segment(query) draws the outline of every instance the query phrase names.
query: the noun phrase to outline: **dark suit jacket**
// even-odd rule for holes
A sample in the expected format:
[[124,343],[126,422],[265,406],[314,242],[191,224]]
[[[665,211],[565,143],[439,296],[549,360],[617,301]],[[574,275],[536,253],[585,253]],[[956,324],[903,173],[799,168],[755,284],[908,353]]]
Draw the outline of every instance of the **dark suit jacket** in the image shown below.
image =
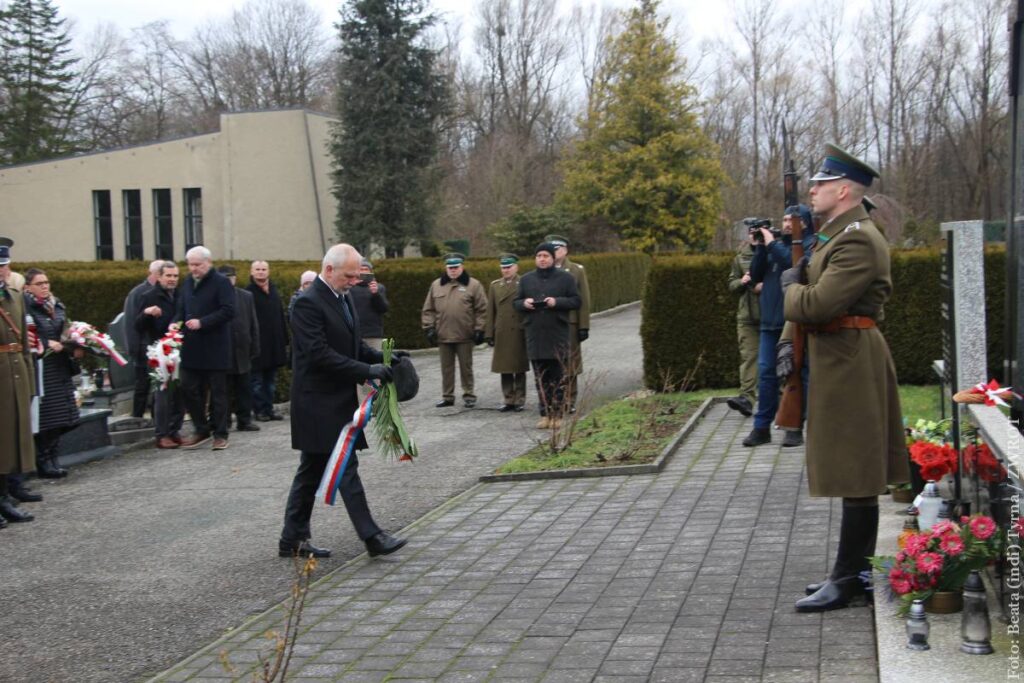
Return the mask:
[[231,366],[232,337],[230,323],[235,314],[235,299],[234,288],[226,277],[212,268],[197,286],[193,276],[186,277],[180,288],[175,320],[183,323],[191,318],[199,318],[202,327],[195,332],[182,325],[184,337],[181,353],[181,368],[198,370],[228,371]]
[[[293,448],[312,453],[327,453],[332,449],[342,428],[351,418],[359,403],[355,385],[369,379],[369,364],[382,362],[382,354],[366,345],[361,338],[358,319],[353,306],[353,326],[347,322],[341,308],[341,302],[321,279],[317,279],[296,301],[291,315],[292,343],[291,428]],[[365,439],[361,434],[355,448],[362,449],[367,447]]]
[[[176,313],[179,291],[176,289],[169,292],[159,285],[155,285],[144,292],[138,299],[138,305],[132,314],[134,318],[134,325],[139,341],[140,352],[135,358],[144,360],[148,346],[165,335]],[[159,317],[146,315],[141,311],[153,305],[159,306],[162,312]]]
[[260,330],[252,294],[247,290],[235,287],[236,298],[236,313],[231,323],[232,331],[232,365],[229,374],[245,374],[250,372],[252,368],[252,360],[260,354]]

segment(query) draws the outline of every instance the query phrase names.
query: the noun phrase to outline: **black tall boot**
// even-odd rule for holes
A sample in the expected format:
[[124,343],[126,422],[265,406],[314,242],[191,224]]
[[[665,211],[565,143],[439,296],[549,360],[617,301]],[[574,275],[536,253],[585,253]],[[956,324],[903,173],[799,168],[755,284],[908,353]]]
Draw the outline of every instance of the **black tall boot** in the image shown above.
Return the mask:
[[[860,574],[870,568],[869,557],[874,555],[876,545],[879,511],[877,505],[849,505],[844,501],[840,533],[840,540],[835,563],[829,578],[810,595],[798,601],[795,606],[798,612],[814,612],[832,610],[848,606],[852,600],[865,595],[866,585]],[[816,587],[812,584],[807,591]]]
[[0,515],[7,521],[12,523],[33,521],[34,517],[32,514],[18,507],[15,500],[8,495],[8,477],[11,475],[0,475],[2,482],[0,485]]
[[36,456],[37,474],[40,478],[49,479],[65,478],[68,474],[67,470],[59,467],[56,462],[57,453],[60,441],[59,433],[55,435],[50,429],[36,436]]

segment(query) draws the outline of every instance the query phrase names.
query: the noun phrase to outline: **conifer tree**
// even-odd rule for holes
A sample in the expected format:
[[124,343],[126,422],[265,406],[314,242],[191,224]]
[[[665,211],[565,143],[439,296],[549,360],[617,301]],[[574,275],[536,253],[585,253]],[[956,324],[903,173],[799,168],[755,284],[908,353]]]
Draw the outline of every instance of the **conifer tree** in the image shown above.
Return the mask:
[[439,122],[449,106],[450,88],[440,66],[438,53],[425,44],[425,32],[435,21],[434,15],[425,13],[425,0],[349,0],[341,11],[339,27],[341,42],[337,101],[340,123],[333,131],[331,150],[335,164],[334,193],[338,201],[337,230],[339,237],[366,250],[371,243],[385,248],[388,255],[397,255],[412,241],[432,234],[437,208]]
[[6,10],[0,12],[0,83],[5,104],[0,112],[0,155],[5,163],[29,162],[69,153],[75,150],[69,134],[75,100],[71,85],[76,76],[73,68],[78,60],[70,56],[70,39],[64,26],[65,19],[59,18],[57,9],[50,0],[13,0]]
[[639,5],[629,11],[623,31],[611,41],[608,59],[599,76],[593,104],[582,123],[583,137],[563,163],[565,181],[558,201],[582,220],[603,219],[618,233],[626,246],[650,252],[681,247],[703,249],[713,234],[721,209],[720,185],[725,181],[715,146],[701,130],[695,113],[696,89],[681,78],[685,63],[666,31],[667,21],[657,18],[658,0],[639,0]]

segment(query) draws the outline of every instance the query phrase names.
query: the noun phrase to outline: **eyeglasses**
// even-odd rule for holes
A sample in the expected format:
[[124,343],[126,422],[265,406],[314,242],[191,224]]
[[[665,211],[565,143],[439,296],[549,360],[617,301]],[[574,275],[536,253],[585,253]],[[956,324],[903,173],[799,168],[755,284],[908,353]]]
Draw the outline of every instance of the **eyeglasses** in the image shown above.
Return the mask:
[[35,281],[29,284],[32,286],[49,286],[51,282],[47,281]]

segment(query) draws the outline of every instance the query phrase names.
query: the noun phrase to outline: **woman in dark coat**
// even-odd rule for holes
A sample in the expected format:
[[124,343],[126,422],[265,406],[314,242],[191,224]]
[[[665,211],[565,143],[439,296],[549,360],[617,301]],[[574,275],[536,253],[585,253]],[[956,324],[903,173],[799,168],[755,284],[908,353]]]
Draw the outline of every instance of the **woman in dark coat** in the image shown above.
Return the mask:
[[56,460],[61,435],[78,421],[79,413],[75,399],[72,378],[79,371],[75,359],[84,355],[82,350],[62,343],[61,339],[70,323],[64,304],[52,295],[48,278],[44,271],[35,268],[27,270],[25,290],[26,313],[35,323],[37,335],[47,353],[41,361],[43,365],[43,395],[40,402],[39,417],[39,432],[35,435],[37,471],[41,478],[59,478],[67,475],[67,471],[56,466]]

